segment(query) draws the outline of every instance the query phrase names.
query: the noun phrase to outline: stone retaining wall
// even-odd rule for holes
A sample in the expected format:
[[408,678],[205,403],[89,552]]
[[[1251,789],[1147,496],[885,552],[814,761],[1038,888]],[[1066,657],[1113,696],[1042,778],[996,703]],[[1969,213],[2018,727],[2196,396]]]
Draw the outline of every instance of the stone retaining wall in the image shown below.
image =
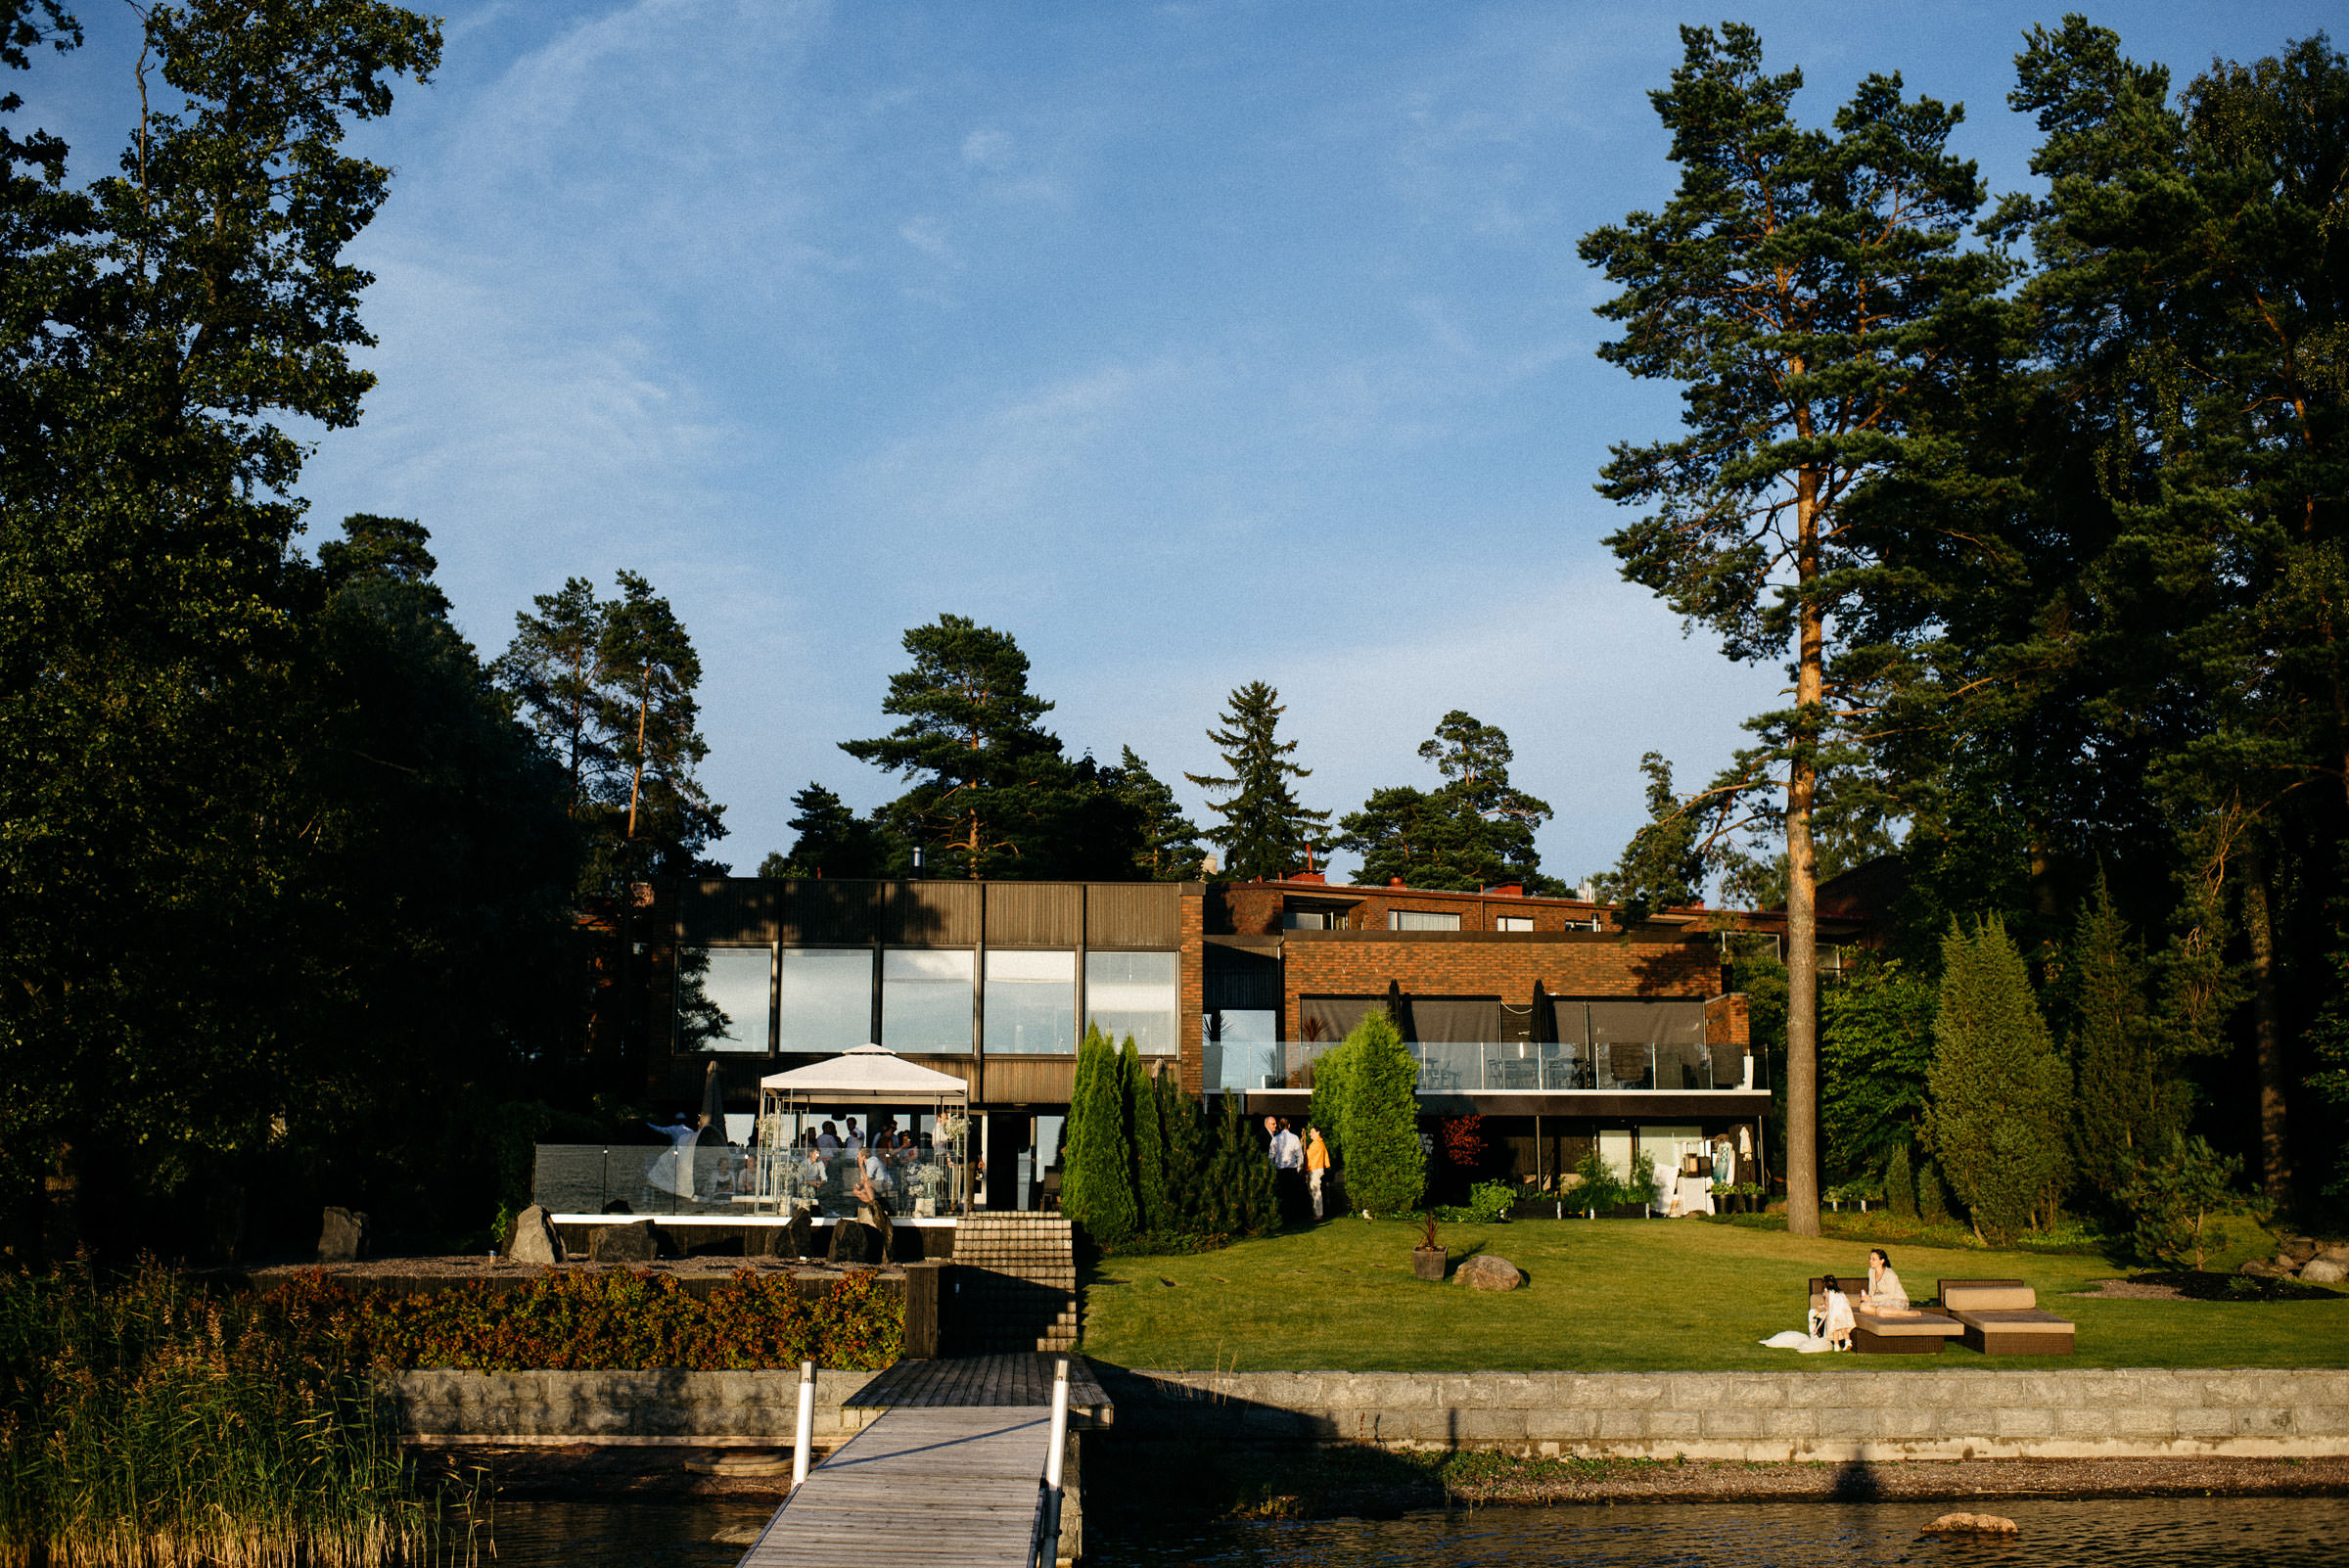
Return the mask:
[[1487,1449],[1533,1454],[1574,1453],[1769,1461],[2021,1457],[2314,1456],[2349,1454],[2349,1370],[2061,1369],[1863,1370],[1839,1368],[1779,1373],[1270,1373],[1098,1372],[1116,1407],[1119,1439],[1360,1443],[1392,1448]]
[[[534,1371],[494,1373],[449,1370],[407,1370],[385,1374],[379,1384],[393,1402],[401,1431],[412,1441],[427,1444],[555,1446],[578,1443],[728,1447],[787,1447],[793,1442],[798,1394],[797,1369],[771,1371]],[[838,1445],[863,1426],[864,1411],[844,1409],[842,1404],[874,1375],[856,1370],[818,1370],[814,1407],[814,1441],[821,1449]]]

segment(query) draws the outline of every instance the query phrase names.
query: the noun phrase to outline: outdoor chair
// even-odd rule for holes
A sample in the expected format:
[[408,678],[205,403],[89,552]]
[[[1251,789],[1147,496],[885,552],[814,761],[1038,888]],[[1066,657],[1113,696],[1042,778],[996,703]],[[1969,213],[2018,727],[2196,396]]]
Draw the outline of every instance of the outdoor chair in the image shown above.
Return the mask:
[[1982,1279],[1947,1279],[1937,1281],[1943,1309],[1963,1326],[1963,1343],[1984,1355],[2071,1355],[2075,1349],[2075,1324],[2037,1307],[2034,1289],[2019,1280]]
[[[1845,1293],[1852,1303],[1854,1315],[1853,1345],[1857,1354],[1940,1354],[1950,1340],[1965,1334],[1964,1326],[1947,1314],[1930,1308],[1914,1308],[1901,1314],[1862,1305],[1858,1299],[1858,1281],[1854,1279]],[[1824,1314],[1824,1278],[1815,1276],[1808,1281],[1812,1312]]]

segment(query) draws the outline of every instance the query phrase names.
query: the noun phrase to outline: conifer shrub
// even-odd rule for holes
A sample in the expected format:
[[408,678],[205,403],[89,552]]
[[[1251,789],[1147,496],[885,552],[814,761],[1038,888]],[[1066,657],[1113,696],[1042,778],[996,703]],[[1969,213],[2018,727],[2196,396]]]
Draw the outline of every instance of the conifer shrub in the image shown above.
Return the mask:
[[1929,1161],[1918,1168],[1916,1177],[1916,1195],[1918,1218],[1925,1223],[1934,1225],[1950,1223],[1953,1218],[1947,1190],[1936,1165]]
[[1884,1176],[1884,1187],[1887,1201],[1895,1216],[1912,1219],[1918,1215],[1917,1187],[1912,1171],[1910,1143],[1902,1142],[1894,1145],[1887,1160]]
[[1122,1060],[1098,1028],[1089,1026],[1079,1048],[1063,1158],[1062,1212],[1096,1243],[1110,1247],[1128,1240],[1138,1229],[1133,1178],[1135,1165]]
[[1313,1084],[1309,1114],[1311,1124],[1320,1129],[1334,1163],[1344,1164],[1344,1131],[1353,1067],[1357,1056],[1351,1037],[1323,1052],[1313,1062]]
[[1127,1106],[1127,1123],[1131,1134],[1134,1193],[1136,1201],[1137,1232],[1145,1234],[1162,1232],[1178,1225],[1178,1214],[1170,1199],[1167,1181],[1168,1152],[1161,1113],[1160,1081],[1147,1074],[1140,1060],[1132,1035],[1128,1035],[1121,1055]]
[[1426,1183],[1425,1157],[1418,1132],[1417,1065],[1393,1020],[1384,1008],[1372,1009],[1349,1036],[1344,1048],[1351,1053],[1341,1127],[1347,1191],[1353,1208],[1381,1216],[1399,1216],[1418,1211]]
[[1943,977],[1934,1027],[1935,1052],[1928,1083],[1927,1136],[1956,1195],[1965,1205],[1982,1239],[2001,1245],[2044,1217],[2051,1220],[2069,1176],[2069,1084],[2039,1009],[2023,959],[1999,920],[1986,917],[1969,935],[1954,925],[1943,945]]
[[1428,1182],[1428,1156],[1419,1146],[1419,1065],[1385,1007],[1374,1007],[1345,1039],[1350,1052],[1340,1141],[1346,1151],[1346,1197],[1354,1207],[1384,1216],[1414,1214]]

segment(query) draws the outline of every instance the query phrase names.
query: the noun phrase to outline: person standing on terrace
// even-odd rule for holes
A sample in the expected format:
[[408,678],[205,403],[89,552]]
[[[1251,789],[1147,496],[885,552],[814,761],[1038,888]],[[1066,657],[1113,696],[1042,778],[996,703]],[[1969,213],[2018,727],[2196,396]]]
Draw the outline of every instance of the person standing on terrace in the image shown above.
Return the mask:
[[1319,1128],[1309,1125],[1304,1158],[1313,1219],[1317,1222],[1323,1218],[1323,1189],[1325,1176],[1332,1163],[1329,1152]]

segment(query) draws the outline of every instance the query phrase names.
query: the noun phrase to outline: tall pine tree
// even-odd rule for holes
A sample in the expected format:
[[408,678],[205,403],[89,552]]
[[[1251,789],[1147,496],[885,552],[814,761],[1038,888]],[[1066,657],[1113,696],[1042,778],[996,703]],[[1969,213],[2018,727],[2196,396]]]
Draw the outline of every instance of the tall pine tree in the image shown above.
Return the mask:
[[1852,609],[1898,584],[1878,572],[1878,541],[1845,516],[1852,493],[1903,451],[1912,410],[1947,370],[1951,320],[1993,292],[2002,275],[1996,258],[1958,247],[1983,195],[1973,167],[1945,151],[1961,111],[1903,94],[1899,77],[1867,76],[1826,130],[1801,127],[1790,109],[1801,72],[1766,73],[1760,38],[1750,26],[1728,23],[1720,30],[1682,26],[1683,64],[1651,99],[1672,139],[1681,187],[1661,213],[1641,212],[1586,236],[1580,253],[1624,290],[1599,310],[1625,330],[1599,352],[1636,375],[1683,383],[1683,438],[1615,446],[1599,488],[1612,501],[1655,509],[1609,539],[1628,578],[1660,594],[1681,616],[1718,630],[1732,658],[1790,662],[1795,706],[1754,721],[1766,743],[1740,761],[1749,787],[1784,790],[1789,987],[1786,1161],[1790,1231],[1818,1235],[1817,870],[1811,817],[1832,734],[1829,644]]
[[1099,1244],[1114,1245],[1129,1239],[1137,1228],[1137,1208],[1132,1182],[1134,1162],[1127,1090],[1119,1055],[1099,1029],[1088,1028],[1079,1049],[1067,1126],[1063,1165],[1062,1210],[1073,1222],[1081,1225]]

